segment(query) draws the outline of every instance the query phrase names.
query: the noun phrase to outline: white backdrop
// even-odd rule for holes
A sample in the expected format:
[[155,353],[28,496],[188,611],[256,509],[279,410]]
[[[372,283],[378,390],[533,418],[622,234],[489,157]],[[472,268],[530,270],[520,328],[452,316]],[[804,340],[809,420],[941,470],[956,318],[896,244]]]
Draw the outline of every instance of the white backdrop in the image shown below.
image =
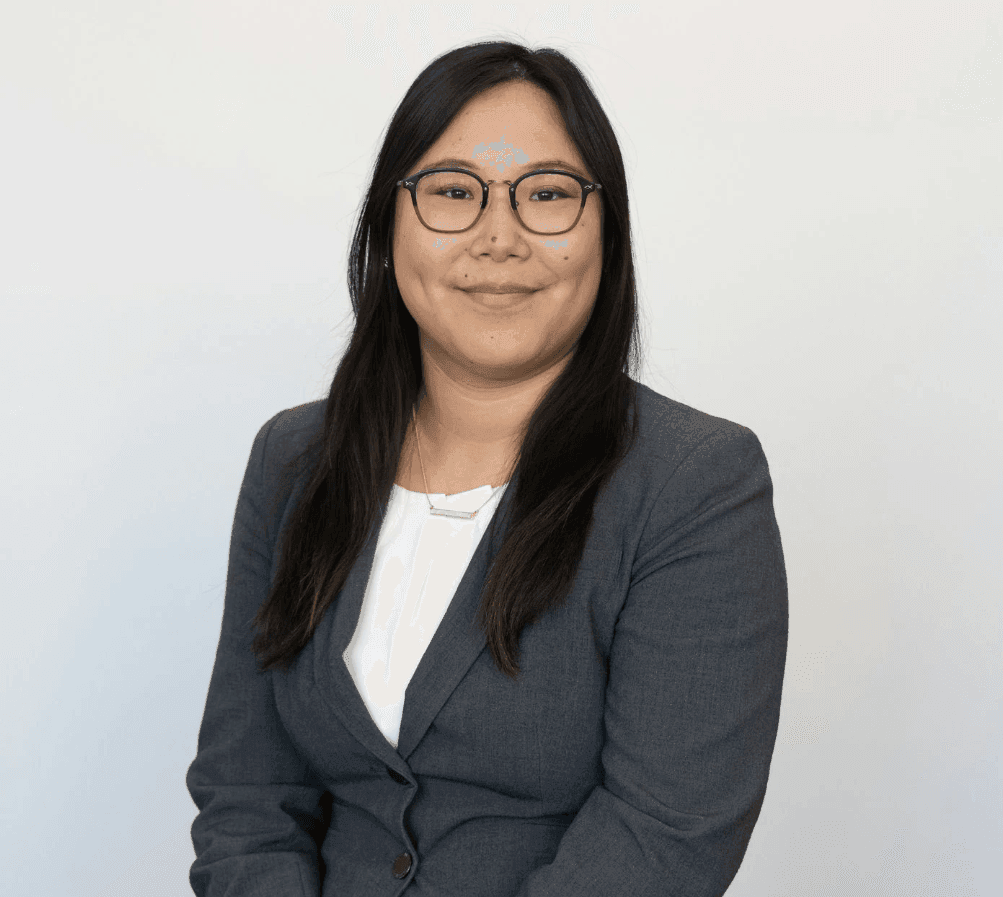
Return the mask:
[[585,70],[614,124],[627,166],[647,354],[644,382],[660,393],[754,429],[770,461],[790,587],[790,640],[780,728],[764,809],[729,897],[988,897],[997,893],[1003,836],[1000,527],[1003,322],[1003,73],[1000,2],[733,0],[602,5],[265,3],[210,0],[57,0],[5,10],[0,27],[0,273],[5,437],[0,442],[4,643],[0,893],[15,895],[183,897],[194,854],[188,831],[196,811],[185,786],[219,633],[230,528],[244,466],[257,428],[279,410],[324,396],[352,323],[345,276],[352,225],[385,127],[411,80],[438,53],[474,40],[505,38],[564,50]]

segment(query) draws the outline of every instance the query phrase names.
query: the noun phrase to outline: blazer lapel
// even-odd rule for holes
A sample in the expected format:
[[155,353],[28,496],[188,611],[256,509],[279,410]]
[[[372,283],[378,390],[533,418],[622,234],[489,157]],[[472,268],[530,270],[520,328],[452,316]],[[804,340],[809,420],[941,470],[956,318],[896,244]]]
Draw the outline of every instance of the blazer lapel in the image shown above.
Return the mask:
[[[491,524],[481,539],[441,621],[407,686],[396,753],[404,759],[410,755],[451,693],[486,646],[486,638],[477,623],[476,616],[488,567],[500,547],[504,537],[501,521],[511,503],[517,483],[514,476],[495,511],[493,540]],[[343,724],[367,749],[388,763],[396,752],[372,719],[343,660],[343,654],[355,632],[374,559],[382,520],[382,514],[372,526],[366,542],[331,610],[319,624],[312,640],[312,663],[314,680]]]

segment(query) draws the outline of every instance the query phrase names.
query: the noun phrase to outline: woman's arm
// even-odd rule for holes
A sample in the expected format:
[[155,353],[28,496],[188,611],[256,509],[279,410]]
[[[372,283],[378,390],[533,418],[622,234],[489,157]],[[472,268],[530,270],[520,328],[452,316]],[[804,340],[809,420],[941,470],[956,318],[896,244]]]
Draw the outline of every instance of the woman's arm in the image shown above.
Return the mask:
[[265,516],[263,473],[268,435],[279,414],[260,428],[252,447],[237,502],[232,530],[221,631],[198,740],[197,754],[186,775],[187,787],[199,811],[190,830],[197,857],[190,870],[190,884],[197,897],[314,897],[320,893],[318,845],[324,823],[321,799],[325,790],[291,743],[275,708],[271,673],[258,673],[251,645],[254,633],[251,622],[268,591],[273,544]]
[[753,432],[730,423],[702,441],[668,478],[653,506],[634,559],[628,594],[614,630],[604,714],[606,738],[602,752],[604,782],[594,789],[563,836],[554,860],[530,874],[515,897],[608,897],[612,895],[666,894],[675,897],[721,897],[738,871],[762,806],[778,726],[788,632],[787,580],[781,542],[772,502],[772,483],[762,446]]

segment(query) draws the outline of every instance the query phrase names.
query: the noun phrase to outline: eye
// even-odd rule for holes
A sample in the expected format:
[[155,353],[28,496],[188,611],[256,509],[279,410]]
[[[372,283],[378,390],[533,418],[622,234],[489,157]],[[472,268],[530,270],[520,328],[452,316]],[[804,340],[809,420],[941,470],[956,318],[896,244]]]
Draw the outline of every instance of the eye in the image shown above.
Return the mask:
[[[556,199],[566,199],[571,197],[561,190],[554,188],[543,188],[534,192],[531,197],[531,200],[542,201],[553,201]],[[536,198],[542,194],[553,197],[549,200],[536,200]]]
[[[434,195],[441,196],[446,196],[451,199],[458,199],[473,198],[472,194],[463,187],[446,187],[436,191]],[[458,197],[449,194],[466,194]]]

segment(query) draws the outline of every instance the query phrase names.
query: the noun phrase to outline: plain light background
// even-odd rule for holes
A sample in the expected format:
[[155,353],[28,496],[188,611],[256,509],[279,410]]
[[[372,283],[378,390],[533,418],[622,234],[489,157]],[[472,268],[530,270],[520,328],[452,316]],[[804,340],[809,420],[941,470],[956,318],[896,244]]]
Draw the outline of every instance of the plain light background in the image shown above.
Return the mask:
[[5,436],[0,443],[4,644],[0,892],[12,895],[184,897],[195,807],[185,787],[219,634],[230,529],[241,478],[256,429],[277,411],[324,396],[353,323],[345,276],[351,231],[384,130],[409,83],[438,53],[475,40],[504,38],[564,50],[585,71],[614,125],[626,162],[647,359],[643,381],[661,394],[754,429],[769,458],[789,580],[790,639],[780,727],[764,809],[729,897],[986,897],[1000,893],[1001,787],[1001,460],[1003,244],[1003,68],[1000,3],[866,0],[819,5],[783,0],[647,4],[363,4],[131,0],[59,1],[7,9],[0,27],[0,271]]

